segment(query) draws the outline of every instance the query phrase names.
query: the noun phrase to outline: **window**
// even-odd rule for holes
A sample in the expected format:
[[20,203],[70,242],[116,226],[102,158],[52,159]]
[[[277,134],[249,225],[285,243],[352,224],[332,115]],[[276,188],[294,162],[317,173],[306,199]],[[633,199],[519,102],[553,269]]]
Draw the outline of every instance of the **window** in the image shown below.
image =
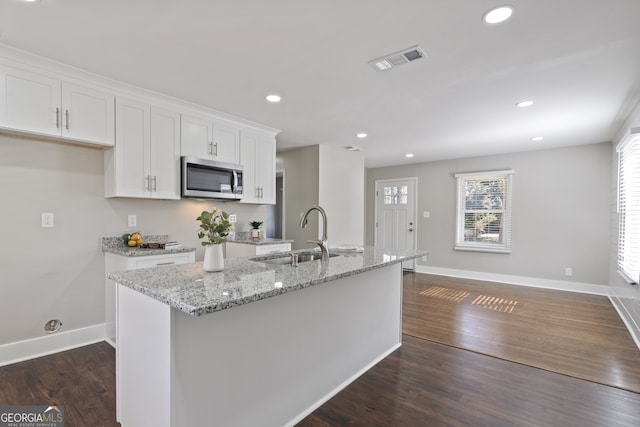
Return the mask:
[[385,186],[383,191],[384,197],[384,205],[399,204],[407,204],[408,200],[408,186]]
[[455,174],[457,181],[457,191],[456,250],[465,250],[509,253],[511,241],[511,193],[513,170],[464,174]]
[[619,273],[630,283],[637,283],[640,279],[640,157],[640,128],[633,128],[630,133],[616,148],[618,155],[618,202],[617,206],[618,214],[618,250],[617,263]]

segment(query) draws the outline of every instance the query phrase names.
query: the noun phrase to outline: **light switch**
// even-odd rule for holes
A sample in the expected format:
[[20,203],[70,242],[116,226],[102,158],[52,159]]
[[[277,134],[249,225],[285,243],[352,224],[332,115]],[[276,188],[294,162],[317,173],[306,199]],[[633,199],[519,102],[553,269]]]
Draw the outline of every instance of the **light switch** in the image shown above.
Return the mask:
[[230,224],[236,223],[237,221],[237,215],[235,214],[230,214],[228,219]]
[[54,213],[48,212],[45,212],[41,213],[41,227],[44,228],[50,228],[54,227]]
[[137,225],[137,216],[135,215],[128,215],[128,227],[136,227]]
[[428,211],[424,211],[423,214],[423,218],[430,218],[430,212]]

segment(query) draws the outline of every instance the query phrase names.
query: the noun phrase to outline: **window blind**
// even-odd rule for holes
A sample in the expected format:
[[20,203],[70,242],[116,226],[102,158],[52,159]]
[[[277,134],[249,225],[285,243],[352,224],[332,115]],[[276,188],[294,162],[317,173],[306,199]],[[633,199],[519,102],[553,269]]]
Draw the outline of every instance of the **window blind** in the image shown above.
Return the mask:
[[618,239],[617,262],[619,273],[630,283],[638,283],[640,279],[640,128],[633,128],[629,134],[617,147],[618,157]]
[[457,186],[456,235],[455,250],[463,250],[495,252],[509,253],[511,246],[511,206],[512,170],[456,174]]

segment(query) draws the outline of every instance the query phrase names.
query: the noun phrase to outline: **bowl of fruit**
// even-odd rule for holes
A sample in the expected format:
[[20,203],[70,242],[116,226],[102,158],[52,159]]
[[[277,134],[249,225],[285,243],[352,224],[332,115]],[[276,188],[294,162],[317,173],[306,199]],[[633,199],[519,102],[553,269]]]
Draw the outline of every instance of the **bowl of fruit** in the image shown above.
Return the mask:
[[129,233],[125,234],[122,236],[124,244],[127,246],[132,247],[137,247],[143,244],[143,240],[141,235],[138,231],[133,233]]

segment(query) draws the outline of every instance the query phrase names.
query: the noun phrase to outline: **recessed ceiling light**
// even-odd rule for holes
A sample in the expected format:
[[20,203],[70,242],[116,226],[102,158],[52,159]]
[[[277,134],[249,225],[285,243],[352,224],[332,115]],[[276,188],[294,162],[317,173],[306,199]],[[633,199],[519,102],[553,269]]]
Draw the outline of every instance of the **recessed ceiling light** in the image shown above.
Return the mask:
[[362,139],[367,137],[367,134],[363,132],[356,134],[357,138],[358,138]]
[[277,103],[281,101],[281,97],[278,95],[274,94],[270,94],[265,97],[265,98],[268,102],[275,103]]
[[522,100],[524,101],[517,102],[516,105],[518,107],[528,107],[534,104],[534,101],[530,100]]
[[536,141],[541,141],[545,138],[541,136],[535,136],[537,137],[533,137],[532,140],[533,141],[538,142]]
[[414,154],[410,153],[406,154],[405,153],[405,157],[410,158],[414,157]]
[[495,24],[503,22],[510,18],[513,12],[512,7],[504,5],[506,6],[500,6],[492,9],[484,14],[482,19],[486,23],[491,24]]

